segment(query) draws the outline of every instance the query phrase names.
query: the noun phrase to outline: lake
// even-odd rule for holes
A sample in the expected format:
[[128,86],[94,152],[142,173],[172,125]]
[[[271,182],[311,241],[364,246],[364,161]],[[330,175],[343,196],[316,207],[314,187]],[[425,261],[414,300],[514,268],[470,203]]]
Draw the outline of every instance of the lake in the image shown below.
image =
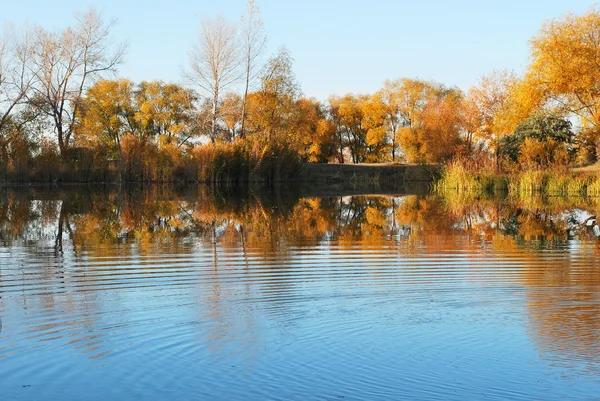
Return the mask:
[[600,241],[583,222],[600,208],[600,201],[592,199],[442,199],[431,194],[306,197],[293,193],[171,188],[94,188],[77,187],[0,189],[0,395],[3,400],[57,399],[62,400],[146,399],[274,400],[505,399],[592,399],[600,395]]

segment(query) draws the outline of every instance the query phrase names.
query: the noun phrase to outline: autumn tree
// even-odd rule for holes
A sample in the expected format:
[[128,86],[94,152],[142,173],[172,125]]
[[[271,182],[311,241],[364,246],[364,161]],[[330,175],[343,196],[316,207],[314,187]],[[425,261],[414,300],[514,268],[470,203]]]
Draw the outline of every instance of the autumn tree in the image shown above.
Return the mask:
[[531,167],[547,167],[561,163],[567,164],[573,152],[575,135],[572,129],[572,123],[568,120],[552,114],[538,114],[530,117],[519,124],[514,133],[502,138],[500,145],[501,154],[504,159],[512,163],[523,162]]
[[218,126],[220,114],[220,97],[228,87],[239,81],[240,77],[239,67],[241,62],[240,53],[240,43],[238,39],[236,27],[228,22],[221,16],[214,19],[206,19],[202,21],[198,34],[197,42],[190,51],[189,58],[190,70],[186,74],[188,79],[210,98],[212,108],[211,112],[212,116],[210,139],[214,144],[218,135]]
[[249,132],[262,137],[269,142],[274,141],[288,141],[294,133],[290,128],[294,116],[296,103],[300,96],[300,88],[297,82],[292,68],[293,60],[288,50],[282,46],[277,54],[269,59],[260,77],[261,85],[259,90],[250,95],[247,109]]
[[396,161],[398,156],[399,146],[399,129],[404,125],[410,124],[407,112],[408,110],[405,106],[404,90],[410,81],[404,80],[399,80],[393,81],[387,80],[381,90],[377,94],[381,101],[385,106],[384,113],[383,125],[391,154],[391,160]]
[[[366,133],[365,141],[366,147],[365,159],[369,162],[376,162],[387,161],[390,154],[389,149],[394,146],[390,141],[389,135],[390,131],[386,123],[390,122],[390,112],[387,105],[383,100],[379,92],[367,98],[361,103],[362,115],[362,120],[361,124]],[[395,153],[393,150],[391,153]]]
[[416,162],[438,163],[446,161],[453,157],[460,142],[460,136],[462,125],[462,92],[454,88],[448,88],[438,84],[424,82],[419,84],[415,83],[412,94],[406,97],[405,110],[405,123],[407,118],[410,125],[402,127],[400,131],[400,143],[409,161]]
[[358,95],[348,94],[342,97],[336,97],[334,96],[329,99],[331,118],[337,128],[337,144],[339,161],[343,163],[344,157],[344,150],[346,147],[349,151],[352,163],[358,163],[366,161],[367,137],[366,139],[367,131],[363,125],[364,114],[362,105],[369,97],[365,95]]
[[309,162],[327,162],[335,153],[335,140],[334,136],[335,128],[331,122],[327,117],[327,111],[323,104],[315,99],[301,97],[295,104],[294,111],[290,125],[294,142],[294,148],[298,150],[300,157]]
[[143,81],[138,86],[134,93],[136,108],[135,119],[144,136],[156,138],[165,143],[173,143],[178,146],[184,145],[194,134],[191,125],[193,119],[195,95],[193,91],[176,84],[159,81],[153,81],[149,82]]
[[332,121],[328,118],[324,108],[321,107],[321,110],[319,114],[310,144],[306,152],[305,158],[309,162],[316,162],[323,163],[339,158],[336,140],[336,127]]
[[242,138],[243,126],[244,126],[245,102],[243,97],[234,92],[230,92],[225,95],[221,104],[223,129],[223,134],[219,136],[226,142],[234,142],[235,138]]
[[32,67],[36,74],[36,84],[30,100],[52,121],[61,154],[66,159],[68,150],[71,145],[78,112],[85,89],[92,83],[104,74],[113,72],[122,59],[126,46],[122,44],[114,47],[111,32],[115,22],[113,21],[106,23],[98,12],[93,8],[83,14],[75,16],[76,25],[57,32],[50,32],[38,27],[36,31],[36,45],[33,51]]
[[104,144],[120,158],[121,150],[121,137],[127,133],[135,133],[138,129],[136,118],[136,110],[133,100],[134,82],[125,79],[117,80],[99,80],[88,89],[79,110],[78,141],[85,141],[91,145]]
[[[473,86],[468,92],[464,104],[464,106],[468,113],[466,122],[467,126],[468,136],[473,136],[479,140],[483,141],[492,152],[496,161],[496,166],[498,166],[498,157],[500,142],[501,138],[511,133],[514,128],[507,124],[505,118],[510,115],[509,110],[511,110],[509,100],[514,90],[516,79],[515,74],[505,71],[497,71],[491,74],[482,76],[477,85]],[[472,144],[472,138],[469,139]]]
[[462,115],[461,111],[463,94],[460,90],[453,88],[440,90],[437,95],[429,99],[426,105],[420,114],[420,125],[415,129],[419,139],[419,155],[416,157],[421,161],[432,163],[446,162],[451,159],[457,152],[457,150],[461,143]]

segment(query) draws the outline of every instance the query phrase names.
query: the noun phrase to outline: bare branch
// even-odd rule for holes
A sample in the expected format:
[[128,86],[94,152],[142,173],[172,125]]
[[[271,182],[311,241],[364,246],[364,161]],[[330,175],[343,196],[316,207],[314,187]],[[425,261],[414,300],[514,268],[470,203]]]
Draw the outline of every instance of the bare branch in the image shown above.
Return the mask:
[[82,96],[86,88],[105,75],[114,73],[123,58],[127,44],[112,45],[111,33],[116,21],[104,22],[101,15],[93,7],[86,12],[75,16],[76,24],[59,32],[48,32],[39,27],[36,32],[36,45],[33,58],[34,70],[38,80],[30,102],[52,117],[61,153],[64,158],[74,131]]

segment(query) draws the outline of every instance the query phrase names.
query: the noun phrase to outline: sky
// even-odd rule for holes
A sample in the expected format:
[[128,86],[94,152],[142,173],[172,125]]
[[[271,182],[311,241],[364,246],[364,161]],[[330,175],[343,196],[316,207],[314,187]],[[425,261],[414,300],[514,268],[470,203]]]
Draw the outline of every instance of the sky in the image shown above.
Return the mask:
[[[294,60],[294,71],[305,95],[323,100],[333,94],[372,93],[378,90],[385,80],[406,77],[435,81],[466,90],[482,75],[502,68],[521,73],[527,65],[529,51],[528,42],[539,30],[545,20],[558,17],[568,12],[582,13],[594,4],[588,0],[507,0],[501,1],[473,0],[366,0],[254,0],[260,9],[269,40],[266,56],[274,54],[280,46],[287,46]],[[233,22],[238,21],[246,6],[246,0],[147,0],[143,1],[29,0],[0,0],[0,23],[10,22],[17,26],[38,24],[50,29],[61,29],[73,23],[73,14],[94,5],[107,20],[115,18],[117,23],[113,30],[114,41],[128,41],[128,51],[117,75],[137,81],[159,79],[164,81],[182,82],[182,71],[187,64],[189,50],[195,43],[200,20],[220,15]]]

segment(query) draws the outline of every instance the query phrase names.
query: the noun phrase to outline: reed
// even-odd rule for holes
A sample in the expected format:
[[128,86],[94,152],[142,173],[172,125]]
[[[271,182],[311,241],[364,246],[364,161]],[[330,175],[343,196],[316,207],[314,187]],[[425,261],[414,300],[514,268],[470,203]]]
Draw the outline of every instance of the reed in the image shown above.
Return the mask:
[[260,183],[267,185],[277,185],[283,182],[289,182],[296,174],[301,164],[299,154],[283,144],[267,144],[244,142],[240,141],[232,144],[199,145],[194,148],[190,161],[191,165],[188,170],[195,170],[194,180],[202,183],[219,184]]
[[545,172],[538,170],[533,170],[529,171],[526,171],[516,176],[511,177],[509,186],[510,192],[518,195],[522,197],[525,196],[530,195],[544,191],[547,187],[548,181],[548,177]]
[[597,177],[591,177],[589,183],[587,187],[587,196],[600,198],[600,176],[595,176]]
[[583,176],[572,176],[568,183],[566,193],[569,196],[587,196],[587,189],[590,183],[590,178]]
[[452,192],[477,194],[480,193],[500,191],[506,191],[508,188],[508,178],[503,175],[498,175],[486,170],[480,171],[474,171],[461,162],[452,162],[443,170],[441,178],[435,185],[436,192]]

